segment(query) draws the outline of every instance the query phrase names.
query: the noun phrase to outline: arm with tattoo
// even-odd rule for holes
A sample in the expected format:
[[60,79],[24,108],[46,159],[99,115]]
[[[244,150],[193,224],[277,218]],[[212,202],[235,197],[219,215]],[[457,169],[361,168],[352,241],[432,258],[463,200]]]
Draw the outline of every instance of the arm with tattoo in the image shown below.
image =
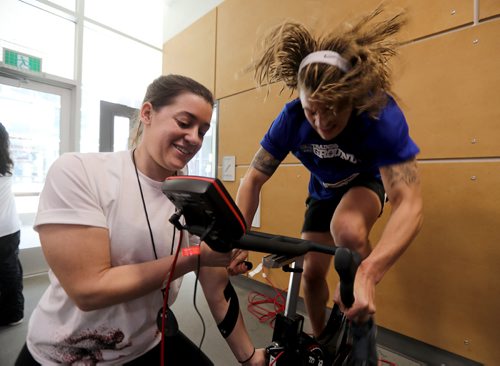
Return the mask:
[[236,202],[245,219],[249,228],[259,204],[259,197],[262,187],[274,173],[281,162],[276,159],[264,149],[260,148],[256,154],[241,183],[236,196]]
[[370,255],[366,264],[373,265],[376,282],[378,283],[386,272],[396,261],[408,247],[419,231],[422,225],[422,201],[420,185],[420,178],[416,160],[412,159],[405,162],[383,167],[380,170],[383,182],[391,207],[391,213],[380,238],[375,248]]
[[405,162],[380,168],[383,184],[390,201],[391,212],[380,238],[371,253],[361,263],[357,271],[354,286],[355,302],[351,308],[347,309],[346,316],[351,319],[365,319],[376,311],[375,298],[375,287],[408,247],[422,226],[422,200],[420,190],[420,180],[416,160],[412,159]]
[[261,147],[255,155],[251,164],[251,167],[270,177],[271,177],[280,164],[282,162],[276,159],[269,153],[263,148]]
[[[264,149],[260,148],[256,154],[252,162],[240,184],[236,197],[236,203],[246,221],[247,228],[250,228],[259,204],[259,199],[262,186],[266,183],[276,170],[280,163],[280,161],[276,159]],[[237,274],[239,271],[232,263],[228,269],[231,274]],[[243,253],[244,257],[248,253]]]
[[394,188],[399,182],[409,187],[414,184],[419,185],[420,181],[418,173],[417,164],[415,158],[406,162],[398,164],[388,166],[382,169],[385,173],[386,179],[387,177],[387,182],[383,182],[391,188]]

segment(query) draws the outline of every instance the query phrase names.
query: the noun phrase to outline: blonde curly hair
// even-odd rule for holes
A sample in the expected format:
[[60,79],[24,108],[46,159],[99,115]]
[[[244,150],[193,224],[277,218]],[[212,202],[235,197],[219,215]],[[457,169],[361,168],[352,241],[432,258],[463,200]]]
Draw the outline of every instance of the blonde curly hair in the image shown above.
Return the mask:
[[[390,70],[387,62],[396,52],[401,43],[392,38],[406,23],[405,10],[400,11],[391,17],[379,21],[375,21],[384,11],[384,6],[379,6],[371,13],[362,17],[353,25],[345,24],[336,30],[316,38],[312,34],[305,26],[299,23],[288,21],[272,29],[263,40],[263,50],[253,65],[255,79],[259,85],[283,82],[290,89],[302,89],[308,91],[313,101],[330,105],[341,105],[348,102],[360,113],[365,111],[375,118],[387,102],[387,94],[392,94],[391,89]],[[346,73],[339,68],[323,63],[311,63],[299,70],[300,63],[308,54],[322,50],[329,50],[339,53],[351,66]]]

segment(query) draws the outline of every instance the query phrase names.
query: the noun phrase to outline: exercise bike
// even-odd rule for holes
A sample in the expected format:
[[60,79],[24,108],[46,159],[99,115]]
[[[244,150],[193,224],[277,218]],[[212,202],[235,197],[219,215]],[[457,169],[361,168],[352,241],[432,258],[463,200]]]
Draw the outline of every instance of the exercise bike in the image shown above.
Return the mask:
[[[353,289],[354,277],[360,260],[358,255],[346,248],[331,247],[309,241],[283,236],[247,231],[244,218],[224,186],[218,179],[193,176],[174,176],[166,179],[162,187],[163,192],[173,203],[177,210],[170,220],[174,225],[198,236],[214,250],[221,252],[227,252],[234,248],[273,254],[264,257],[262,265],[273,268],[281,267],[291,273],[286,303],[285,312],[277,315],[271,344],[266,349],[269,359],[269,365],[278,366],[330,366],[345,365],[368,366],[377,365],[376,355],[363,344],[356,344],[357,340],[361,339],[361,343],[367,343],[366,335],[371,336],[374,344],[373,324],[358,326],[350,324],[336,306],[332,311],[324,332],[318,341],[303,331],[304,318],[296,310],[299,292],[303,255],[311,251],[334,255],[334,265],[340,279],[340,294],[343,303],[348,307],[354,303]],[[184,217],[185,223],[180,222],[180,217]],[[357,348],[356,354],[351,353]]]

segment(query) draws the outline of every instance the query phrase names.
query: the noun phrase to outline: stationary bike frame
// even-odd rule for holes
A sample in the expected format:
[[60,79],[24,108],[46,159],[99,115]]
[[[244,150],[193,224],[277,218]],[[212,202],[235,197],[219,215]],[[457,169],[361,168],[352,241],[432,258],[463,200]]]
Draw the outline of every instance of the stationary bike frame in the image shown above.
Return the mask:
[[291,259],[285,256],[268,255],[262,259],[264,268],[281,268],[286,272],[290,272],[289,284],[287,294],[284,313],[276,316],[274,327],[272,342],[266,349],[269,359],[269,364],[276,365],[323,365],[323,352],[317,343],[303,331],[304,317],[297,313],[297,308],[304,257],[300,257]]
[[[335,268],[340,278],[340,293],[343,303],[349,307],[354,302],[353,291],[354,278],[359,261],[357,254],[346,248],[338,248],[300,239],[257,232],[247,232],[244,218],[229,194],[218,179],[192,176],[174,176],[166,179],[162,187],[163,192],[173,203],[178,208],[170,220],[175,226],[198,236],[215,251],[227,252],[234,248],[274,254],[273,258],[268,257],[266,265],[276,267],[286,266],[292,262],[290,281],[285,312],[277,316],[271,345],[266,348],[272,366],[304,366],[308,365],[325,366],[325,355],[314,339],[303,332],[303,317],[296,312],[299,293],[303,255],[311,251],[334,255]],[[182,215],[186,224],[179,223]]]
[[[263,266],[269,268],[281,268],[286,272],[290,272],[290,276],[284,313],[276,315],[272,342],[266,349],[269,359],[269,365],[278,366],[323,366],[332,365],[336,355],[332,354],[326,354],[326,350],[312,337],[303,331],[304,317],[297,313],[297,309],[304,256],[289,254],[290,246],[304,246],[308,248],[304,254],[310,251],[320,252],[326,254],[334,255],[335,268],[339,275],[341,283],[341,298],[346,306],[351,306],[354,301],[353,292],[353,285],[355,273],[359,262],[359,256],[345,248],[331,247],[299,239],[262,233],[249,232],[234,243],[235,247],[263,252],[263,248],[255,244],[255,240],[268,240],[267,246],[276,247],[272,244],[277,243],[281,247],[280,254],[272,254],[265,256],[262,260]],[[339,329],[328,329],[334,334]]]

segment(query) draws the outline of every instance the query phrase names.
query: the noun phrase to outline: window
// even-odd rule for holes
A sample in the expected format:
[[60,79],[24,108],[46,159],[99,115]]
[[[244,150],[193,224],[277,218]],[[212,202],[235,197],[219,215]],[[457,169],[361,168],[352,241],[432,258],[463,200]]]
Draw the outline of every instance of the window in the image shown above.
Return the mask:
[[68,134],[69,125],[62,121],[68,121],[70,90],[32,82],[20,83],[12,79],[0,78],[0,119],[9,133],[11,152],[14,163],[13,180],[13,189],[16,200],[17,209],[22,226],[21,241],[21,248],[25,248],[39,245],[39,240],[37,235],[32,229],[40,193],[49,167],[62,152],[66,151],[66,147],[61,138]]
[[[112,0],[85,0],[85,17],[114,29],[122,33],[158,48],[162,48],[163,42],[163,30],[164,0],[148,0],[134,1]],[[132,53],[128,56],[133,58]]]
[[74,79],[74,55],[75,23],[70,20],[17,0],[0,0],[0,47],[6,48],[42,58],[42,71],[54,75],[70,79]]
[[216,159],[217,143],[216,135],[217,137],[218,106],[216,102],[212,115],[211,126],[204,138],[204,141],[201,149],[188,164],[188,170],[190,175],[206,176],[211,177],[216,177]]
[[[152,80],[161,75],[162,52],[93,24],[85,22],[84,34],[82,90],[81,141],[80,151],[99,151],[99,128],[100,100],[124,105],[133,108],[139,108],[142,102],[147,87]],[[112,44],[112,49],[108,46]]]
[[[84,0],[84,14],[76,14],[76,0],[0,0],[0,61],[4,62],[2,48],[42,58],[41,74],[16,70],[13,74],[4,73],[6,67],[0,63],[2,74],[9,75],[9,80],[0,76],[0,119],[11,135],[15,167],[14,189],[23,229],[21,246],[37,245],[38,237],[33,233],[31,228],[38,203],[38,196],[45,180],[45,174],[52,163],[62,152],[78,150],[84,152],[99,151],[100,101],[107,101],[139,109],[148,84],[162,73],[162,57],[164,0],[146,0],[139,2],[124,2],[120,0]],[[211,128],[205,137],[203,148],[190,163],[191,174],[215,177],[216,171],[216,108]],[[119,117],[114,140],[115,149],[122,149],[125,145],[126,125]],[[82,31],[84,36],[77,37],[77,30]],[[76,22],[83,18],[83,24]]]

